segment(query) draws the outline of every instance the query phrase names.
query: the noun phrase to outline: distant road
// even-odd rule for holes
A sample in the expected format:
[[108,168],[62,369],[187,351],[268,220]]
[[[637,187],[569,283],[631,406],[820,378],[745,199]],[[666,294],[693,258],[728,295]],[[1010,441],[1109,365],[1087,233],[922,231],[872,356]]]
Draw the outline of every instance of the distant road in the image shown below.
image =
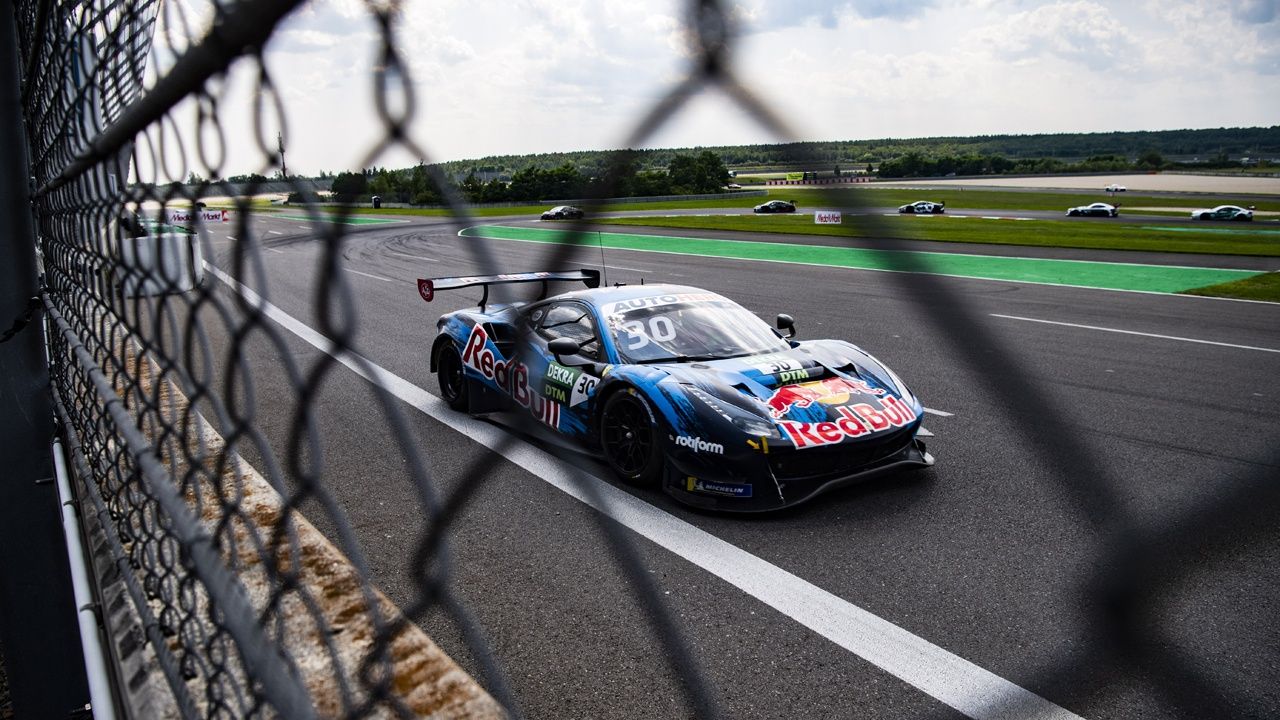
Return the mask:
[[949,188],[964,187],[1019,188],[1039,191],[1052,189],[1071,190],[1095,190],[1102,194],[1105,187],[1112,184],[1124,186],[1131,192],[1157,192],[1204,193],[1224,195],[1280,195],[1280,177],[1230,176],[1202,175],[1183,173],[1161,173],[1157,174],[1126,174],[1106,176],[1091,175],[1015,177],[1002,177],[951,179],[911,180],[888,183],[876,183],[874,187],[896,186]]

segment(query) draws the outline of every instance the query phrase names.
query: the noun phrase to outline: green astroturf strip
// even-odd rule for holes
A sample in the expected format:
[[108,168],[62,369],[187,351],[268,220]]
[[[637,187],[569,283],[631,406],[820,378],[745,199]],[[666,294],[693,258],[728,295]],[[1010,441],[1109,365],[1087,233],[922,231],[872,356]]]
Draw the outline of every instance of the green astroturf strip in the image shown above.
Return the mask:
[[1273,234],[1280,235],[1280,229],[1275,229],[1261,228],[1257,229],[1249,228],[1216,228],[1194,227],[1156,226],[1141,226],[1141,229],[1148,230],[1175,232],[1200,233],[1233,234],[1245,235],[1246,234]]
[[[398,219],[376,218],[353,216],[342,218],[335,215],[325,215],[320,217],[324,222],[339,223],[346,225],[369,225],[395,223],[402,223],[407,221]],[[314,218],[304,215],[278,215],[271,215],[275,218],[308,221],[314,221]]]
[[911,251],[886,251],[869,249],[715,239],[659,236],[618,233],[581,233],[575,240],[568,231],[500,226],[480,226],[464,229],[461,235],[494,239],[561,244],[602,245],[607,248],[816,265],[860,269],[918,272],[976,278],[1054,284],[1094,288],[1172,293],[1258,275],[1257,271],[1083,261],[1026,258]]

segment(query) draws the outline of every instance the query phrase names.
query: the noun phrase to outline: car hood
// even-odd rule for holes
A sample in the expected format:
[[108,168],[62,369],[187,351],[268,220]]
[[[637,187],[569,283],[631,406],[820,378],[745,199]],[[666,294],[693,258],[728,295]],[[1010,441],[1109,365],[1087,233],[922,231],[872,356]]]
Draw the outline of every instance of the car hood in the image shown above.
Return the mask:
[[[851,417],[864,420],[869,434],[913,424],[921,412],[920,404],[897,376],[871,355],[848,343],[826,340],[806,342],[783,352],[690,363],[669,363],[657,365],[674,380],[684,385],[691,385],[721,401],[775,424],[785,433],[797,424],[810,425],[845,422]],[[887,425],[878,420],[886,412],[898,420]]]

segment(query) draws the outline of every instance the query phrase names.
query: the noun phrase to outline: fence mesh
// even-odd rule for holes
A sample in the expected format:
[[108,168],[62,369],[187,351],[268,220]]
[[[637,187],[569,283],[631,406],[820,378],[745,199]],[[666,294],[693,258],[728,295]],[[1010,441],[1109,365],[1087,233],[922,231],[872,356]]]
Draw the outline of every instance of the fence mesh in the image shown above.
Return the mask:
[[[333,496],[322,458],[320,388],[349,363],[362,367],[353,291],[341,269],[350,239],[346,224],[318,220],[315,314],[330,351],[306,368],[294,361],[288,339],[264,311],[263,245],[248,192],[236,200],[232,246],[220,255],[204,233],[194,246],[165,224],[166,210],[237,189],[225,184],[185,185],[190,173],[223,178],[227,142],[255,143],[264,175],[282,168],[274,133],[288,123],[261,48],[299,0],[212,1],[205,6],[155,0],[20,0],[13,4],[20,33],[23,91],[55,399],[90,513],[100,519],[106,546],[145,629],[143,639],[173,699],[169,713],[182,717],[311,716],[522,715],[495,651],[455,591],[448,542],[455,519],[477,496],[501,459],[501,447],[465,473],[474,481],[445,489],[438,484],[397,401],[375,382],[369,386],[411,477],[424,528],[408,558],[413,598],[396,609],[374,586],[351,519]],[[1209,717],[1242,705],[1153,635],[1146,615],[1158,595],[1188,570],[1185,558],[1215,548],[1226,528],[1262,528],[1276,510],[1280,484],[1245,483],[1175,523],[1150,531],[1124,512],[1114,471],[948,283],[928,273],[911,254],[895,254],[902,295],[928,305],[932,331],[975,376],[992,379],[985,391],[1017,412],[1023,438],[1057,474],[1062,492],[1101,534],[1106,554],[1088,591],[1104,598],[1091,651],[1064,661],[1042,680],[1092,682],[1097,661],[1133,663],[1188,717]],[[755,95],[733,72],[734,27],[725,5],[711,0],[690,0],[686,17],[695,50],[686,75],[623,134],[618,147],[641,147],[699,91],[720,91],[780,141],[796,139],[775,108]],[[411,138],[422,103],[398,38],[399,4],[368,1],[367,12],[377,30],[373,83],[381,129],[362,166],[399,147],[430,165],[431,153]],[[715,694],[625,529],[602,518],[599,525],[682,686],[687,712],[698,717],[720,716]],[[432,677],[451,677],[452,667],[417,629],[417,620],[442,611],[461,629],[488,695],[460,680],[445,682],[450,691],[426,693],[415,658],[432,657]],[[252,65],[256,79],[253,138],[227,138],[218,80],[234,62]],[[260,423],[267,382],[281,383],[295,399],[289,446],[272,448]],[[213,261],[250,293],[219,282],[190,283],[190,275],[153,260],[177,249],[181,268]],[[869,217],[847,229],[883,249],[898,246],[892,230]],[[458,230],[473,225],[467,203],[432,169]],[[472,260],[486,275],[511,269],[477,242]],[[539,267],[556,269],[570,261],[575,247],[550,245]],[[257,342],[275,350],[276,368],[254,367],[247,348]],[[859,209],[860,195],[842,190],[823,199],[832,208]],[[180,105],[195,113],[195,124],[177,115]],[[345,554],[351,571],[335,570]],[[302,193],[310,186],[284,178]]]

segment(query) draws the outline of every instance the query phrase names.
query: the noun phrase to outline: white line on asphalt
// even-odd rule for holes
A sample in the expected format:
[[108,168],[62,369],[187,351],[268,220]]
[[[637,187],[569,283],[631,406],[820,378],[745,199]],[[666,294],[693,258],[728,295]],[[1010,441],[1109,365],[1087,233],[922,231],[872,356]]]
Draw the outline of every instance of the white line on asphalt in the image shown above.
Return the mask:
[[504,456],[511,462],[671,552],[731,584],[861,658],[975,720],[1080,720],[1079,716],[924,639],[633,496],[588,473],[566,467],[566,463],[492,425],[449,410],[440,398],[352,352],[337,352],[329,339],[276,307],[206,261],[206,269],[274,321],[421,412],[493,451],[505,445]]
[[276,248],[268,247],[267,250],[278,254],[285,254],[284,251],[280,250]]
[[1123,334],[1140,336],[1239,349],[1276,353],[1280,353],[1280,349],[1269,348],[1183,337],[1140,332],[1136,331],[1047,320],[1034,318],[997,314],[992,313],[992,317],[1085,329]]
[[342,268],[349,272],[385,282],[394,282],[391,278],[363,272],[349,268]]
[[438,259],[431,258],[394,251],[389,250],[387,253],[405,257],[436,263],[440,262]]
[[943,411],[926,407],[922,408],[926,413],[935,415],[941,417],[952,417],[953,413]]
[[623,266],[614,265],[610,265],[606,264],[605,267],[612,269],[617,269],[626,271],[643,272],[657,272],[656,270]]
[[280,232],[282,231],[272,230],[267,231],[272,234],[282,235],[284,233]]
[[227,240],[234,241],[237,239],[233,236],[228,235],[226,238]]
[[300,229],[307,230],[311,230],[310,226],[299,225],[298,228]]

